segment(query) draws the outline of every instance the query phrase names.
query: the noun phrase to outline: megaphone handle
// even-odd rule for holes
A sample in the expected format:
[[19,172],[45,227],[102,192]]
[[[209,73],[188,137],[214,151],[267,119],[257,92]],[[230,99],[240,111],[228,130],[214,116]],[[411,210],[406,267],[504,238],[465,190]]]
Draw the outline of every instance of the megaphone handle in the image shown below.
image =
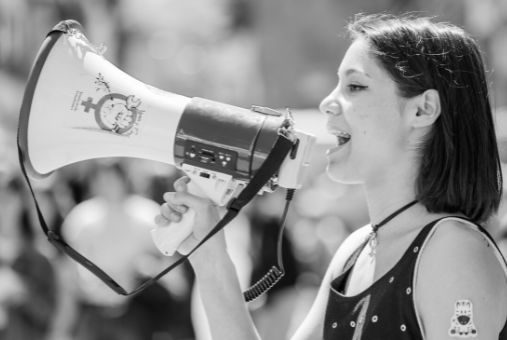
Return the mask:
[[[181,243],[187,239],[192,234],[195,217],[195,211],[189,208],[186,213],[182,214],[182,219],[178,222],[172,222],[166,227],[160,227],[151,231],[151,235],[154,243],[161,253],[167,256],[172,256],[176,251]],[[192,194],[198,196],[203,197],[204,193],[192,182],[187,184],[187,191]]]

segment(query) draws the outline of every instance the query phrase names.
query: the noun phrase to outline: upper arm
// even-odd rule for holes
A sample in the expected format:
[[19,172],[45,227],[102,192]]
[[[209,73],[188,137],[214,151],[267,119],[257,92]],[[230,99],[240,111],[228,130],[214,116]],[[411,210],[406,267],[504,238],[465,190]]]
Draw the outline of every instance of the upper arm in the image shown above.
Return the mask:
[[[418,271],[416,297],[416,308],[420,316],[424,332],[427,340],[442,339],[454,339],[457,335],[451,336],[450,331],[472,332],[475,327],[477,333],[474,339],[498,339],[498,335],[505,324],[507,315],[507,284],[504,271],[493,251],[493,245],[481,234],[452,220],[443,222],[438,228],[421,255],[420,264]],[[460,319],[464,324],[459,324],[457,319],[458,315],[466,315]]]
[[335,254],[328,268],[321,284],[315,300],[307,316],[291,340],[321,340],[325,313],[329,294],[331,281],[340,274],[347,260],[350,256],[360,245],[371,230],[371,228],[367,226],[357,230],[346,239]]

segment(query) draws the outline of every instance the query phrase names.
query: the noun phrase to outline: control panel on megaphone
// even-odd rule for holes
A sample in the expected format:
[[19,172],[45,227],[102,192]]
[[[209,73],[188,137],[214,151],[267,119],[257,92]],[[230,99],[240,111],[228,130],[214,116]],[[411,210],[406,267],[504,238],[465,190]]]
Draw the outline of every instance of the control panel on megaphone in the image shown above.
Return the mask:
[[[33,66],[26,87],[19,119],[18,140],[21,162],[28,176],[34,179],[43,179],[59,168],[84,160],[109,157],[126,157],[147,159],[174,165],[185,172],[192,180],[194,193],[212,200],[216,205],[224,206],[242,190],[256,174],[270,154],[278,136],[283,133],[294,141],[294,146],[277,173],[265,185],[263,191],[272,191],[278,187],[299,189],[305,170],[309,164],[315,136],[296,129],[292,116],[288,110],[282,113],[271,109],[257,106],[248,109],[200,98],[191,98],[161,90],[141,82],[120,70],[104,57],[105,46],[97,47],[88,40],[81,25],[72,19],[61,22],[48,34]],[[168,228],[154,229],[152,236],[159,250],[166,255],[172,255],[182,241],[192,233],[192,211],[184,215],[183,221]]]

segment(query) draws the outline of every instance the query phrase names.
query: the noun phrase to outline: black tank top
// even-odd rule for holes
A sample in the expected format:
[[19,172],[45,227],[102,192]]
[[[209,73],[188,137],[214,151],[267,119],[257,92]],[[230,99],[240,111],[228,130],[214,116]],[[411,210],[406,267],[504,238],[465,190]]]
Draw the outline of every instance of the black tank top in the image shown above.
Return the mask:
[[[368,239],[353,253],[346,263],[340,276],[332,281],[325,317],[323,334],[325,340],[354,340],[358,339],[369,340],[385,339],[394,340],[400,339],[409,340],[423,340],[424,336],[419,323],[414,301],[413,287],[419,255],[424,247],[426,241],[435,230],[440,219],[429,224],[422,229],[396,265],[364,291],[354,296],[345,296],[344,293],[347,280],[359,255],[367,244]],[[466,219],[458,218],[482,233],[495,245],[494,250],[500,261],[505,262],[493,239],[483,228]],[[507,322],[500,335],[499,340],[507,339]]]

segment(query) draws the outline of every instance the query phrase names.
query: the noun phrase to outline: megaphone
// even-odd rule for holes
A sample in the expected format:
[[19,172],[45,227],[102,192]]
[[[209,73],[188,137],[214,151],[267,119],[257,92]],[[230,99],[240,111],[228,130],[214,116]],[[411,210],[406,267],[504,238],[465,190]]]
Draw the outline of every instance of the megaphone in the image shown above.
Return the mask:
[[[47,36],[34,63],[25,92],[19,122],[18,143],[26,173],[33,179],[44,179],[57,169],[73,163],[91,159],[110,157],[133,157],[171,164],[184,171],[192,180],[194,193],[208,198],[218,205],[224,206],[247,185],[269,155],[281,128],[287,128],[297,142],[275,176],[264,186],[263,191],[272,191],[278,186],[297,189],[301,186],[305,170],[309,163],[316,136],[292,128],[293,121],[288,112],[282,113],[265,107],[253,106],[251,110],[200,98],[190,98],[161,90],[143,83],[123,72],[103,57],[103,47],[97,47],[88,40],[81,25],[73,19],[59,22]],[[154,242],[163,254],[172,255],[180,243],[190,235],[192,230],[192,212],[188,212],[175,228],[157,228],[152,233]]]

